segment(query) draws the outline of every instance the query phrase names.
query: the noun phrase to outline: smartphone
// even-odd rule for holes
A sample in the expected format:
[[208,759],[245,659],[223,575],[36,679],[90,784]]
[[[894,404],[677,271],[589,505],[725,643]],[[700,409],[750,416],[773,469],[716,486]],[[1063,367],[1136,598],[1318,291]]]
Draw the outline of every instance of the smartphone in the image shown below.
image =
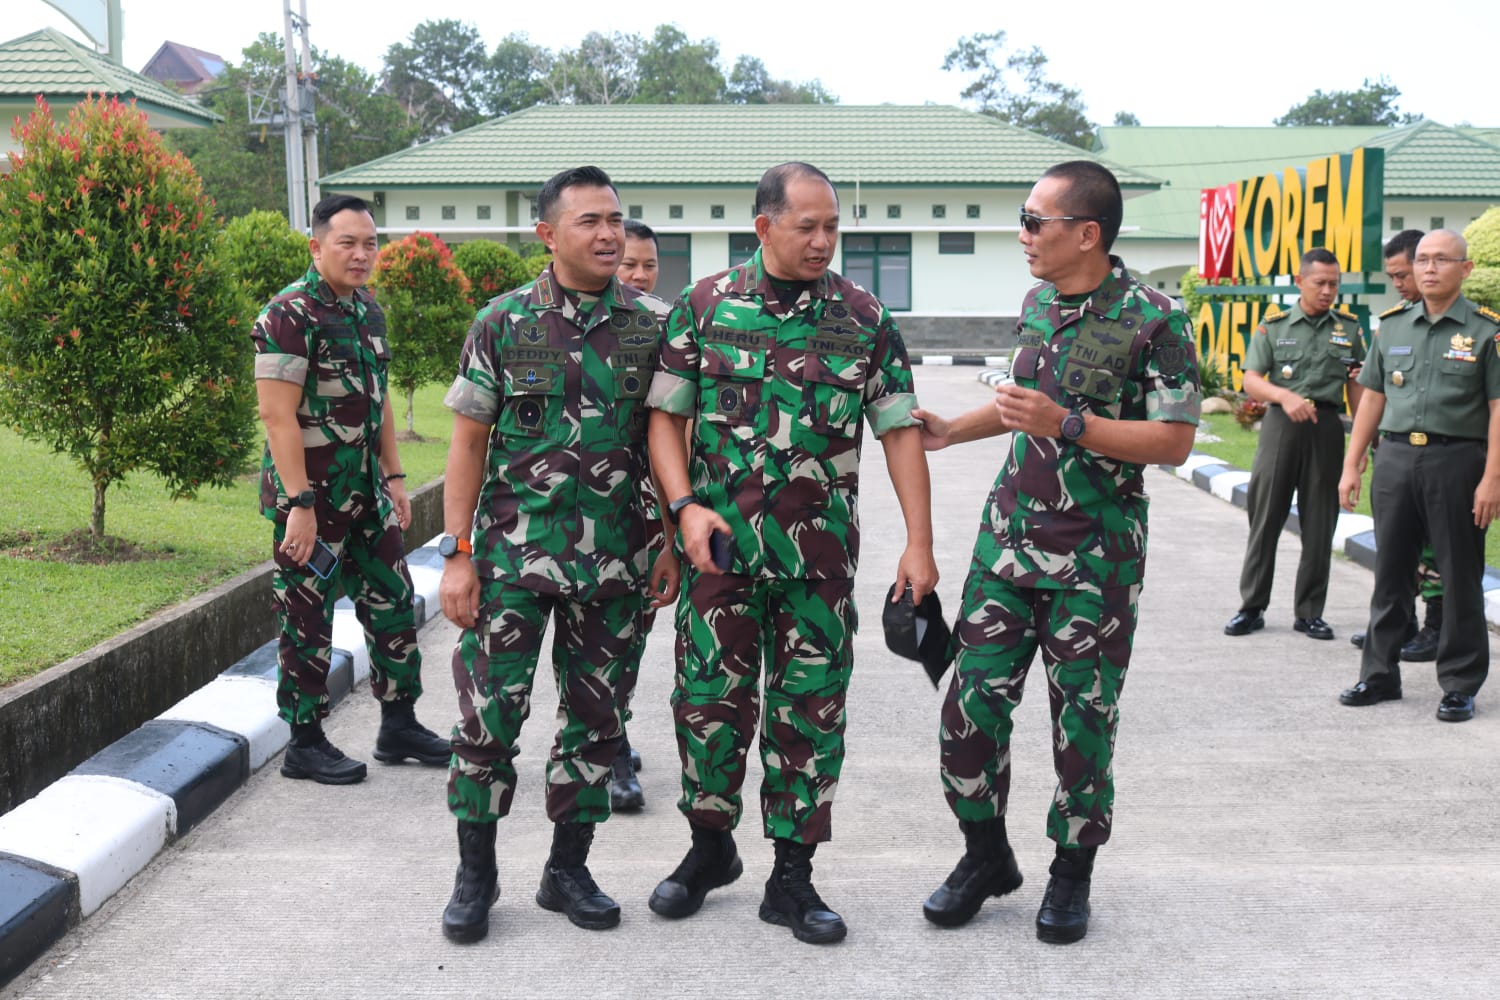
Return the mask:
[[716,529],[712,534],[710,540],[710,547],[712,562],[722,571],[728,572],[731,564],[731,552],[732,536],[728,533]]
[[338,564],[339,559],[335,552],[320,538],[315,540],[313,554],[305,566],[321,579],[327,579],[332,575]]
[[1363,364],[1358,360],[1351,356],[1340,357],[1341,362],[1348,370]]

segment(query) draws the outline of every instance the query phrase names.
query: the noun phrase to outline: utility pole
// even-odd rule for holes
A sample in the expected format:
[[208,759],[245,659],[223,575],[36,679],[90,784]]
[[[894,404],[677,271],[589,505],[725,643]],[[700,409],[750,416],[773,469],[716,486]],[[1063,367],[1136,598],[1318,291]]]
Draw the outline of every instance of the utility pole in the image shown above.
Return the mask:
[[[316,201],[318,161],[314,98],[316,76],[313,71],[305,0],[299,0],[299,14],[293,14],[290,0],[283,0],[286,77],[284,105],[285,113],[284,135],[286,156],[288,196],[288,216],[293,229],[303,231],[309,229],[311,209]],[[298,40],[301,44],[299,71]]]

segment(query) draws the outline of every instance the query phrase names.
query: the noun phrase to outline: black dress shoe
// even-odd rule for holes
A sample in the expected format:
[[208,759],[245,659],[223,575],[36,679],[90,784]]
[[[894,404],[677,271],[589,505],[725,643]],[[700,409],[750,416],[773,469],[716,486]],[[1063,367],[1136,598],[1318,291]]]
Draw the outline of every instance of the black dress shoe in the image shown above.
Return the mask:
[[1351,635],[1350,640],[1351,644],[1356,648],[1363,649],[1366,636],[1366,632],[1357,632]]
[[1402,661],[1409,662],[1428,662],[1436,660],[1440,632],[1437,628],[1423,627],[1412,639],[1401,647],[1399,656]]
[[1473,696],[1455,692],[1448,692],[1442,698],[1436,713],[1439,720],[1447,722],[1460,722],[1472,720],[1474,714],[1475,703]]
[[1234,615],[1224,627],[1224,634],[1232,636],[1242,636],[1264,627],[1265,623],[1263,616],[1259,611],[1251,610],[1241,610]]
[[1322,640],[1330,640],[1334,638],[1333,630],[1320,616],[1308,619],[1298,618],[1294,621],[1294,630],[1307,634],[1310,638]]
[[1394,683],[1362,680],[1353,687],[1342,692],[1339,696],[1340,702],[1346,706],[1361,707],[1377,704],[1382,701],[1402,699],[1402,694],[1399,682]]

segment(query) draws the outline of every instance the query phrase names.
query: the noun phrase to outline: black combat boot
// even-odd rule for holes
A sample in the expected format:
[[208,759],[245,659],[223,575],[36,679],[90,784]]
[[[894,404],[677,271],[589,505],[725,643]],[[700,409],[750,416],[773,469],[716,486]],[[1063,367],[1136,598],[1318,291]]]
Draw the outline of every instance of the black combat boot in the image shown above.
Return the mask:
[[966,851],[949,877],[923,904],[925,918],[939,926],[956,927],[968,922],[979,910],[987,898],[1002,896],[1019,888],[1023,879],[1006,835],[1005,820],[1003,816],[983,821],[958,821],[966,842]]
[[497,823],[493,822],[474,822],[458,820],[458,833],[460,861],[455,878],[455,888],[443,915],[443,933],[449,940],[459,943],[474,943],[486,937],[489,929],[489,911],[500,895],[495,851]]
[[1037,938],[1046,943],[1067,944],[1081,940],[1086,934],[1090,912],[1089,895],[1091,874],[1097,848],[1068,848],[1059,845],[1050,868],[1051,875],[1036,920]]
[[612,812],[631,812],[641,810],[644,805],[644,794],[635,772],[632,750],[627,739],[622,739],[620,749],[612,765],[609,789],[611,808]]
[[811,882],[812,861],[817,844],[802,844],[777,837],[775,844],[775,865],[766,885],[765,894],[759,910],[760,919],[769,923],[789,927],[798,940],[808,943],[833,943],[845,938],[848,929],[841,917],[823,902]]
[[700,909],[709,890],[731,884],[743,874],[743,865],[730,832],[692,826],[692,845],[681,863],[655,890],[649,900],[650,910],[662,916],[675,919],[690,916]]
[[416,720],[413,699],[399,698],[381,702],[382,719],[373,756],[379,761],[386,763],[399,763],[409,758],[428,765],[447,765],[451,756],[450,743],[424,727]]
[[585,864],[594,834],[594,823],[557,823],[554,827],[553,847],[535,898],[539,906],[552,911],[565,913],[572,923],[582,928],[594,930],[611,928],[619,924],[620,907],[599,889]]
[[1428,662],[1436,660],[1441,628],[1443,609],[1443,596],[1437,596],[1427,601],[1423,628],[1400,648],[1399,659],[1406,662]]
[[318,783],[340,785],[358,783],[366,777],[367,769],[365,764],[347,757],[327,740],[320,722],[292,725],[292,738],[286,750],[280,772],[284,776],[295,779],[310,779]]

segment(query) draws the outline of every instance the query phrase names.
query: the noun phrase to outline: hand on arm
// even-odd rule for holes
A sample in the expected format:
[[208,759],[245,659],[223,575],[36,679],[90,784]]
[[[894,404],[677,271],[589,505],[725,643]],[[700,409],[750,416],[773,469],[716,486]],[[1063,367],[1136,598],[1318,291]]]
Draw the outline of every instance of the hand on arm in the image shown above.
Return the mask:
[[[266,429],[268,445],[277,474],[287,495],[293,498],[310,487],[297,412],[303,396],[303,385],[276,379],[263,378],[256,380],[259,415]],[[311,557],[318,530],[315,509],[293,505],[290,510],[280,551],[299,566],[304,566]]]
[[920,407],[912,409],[912,415],[922,422],[920,438],[922,447],[927,451],[937,451],[949,446],[1001,434],[1011,429],[1005,425],[996,406],[992,403],[987,403],[950,420]]
[[1259,372],[1246,369],[1243,373],[1243,387],[1247,394],[1259,401],[1280,406],[1291,421],[1300,423],[1316,419],[1316,409],[1314,405],[1286,388],[1274,385]]

